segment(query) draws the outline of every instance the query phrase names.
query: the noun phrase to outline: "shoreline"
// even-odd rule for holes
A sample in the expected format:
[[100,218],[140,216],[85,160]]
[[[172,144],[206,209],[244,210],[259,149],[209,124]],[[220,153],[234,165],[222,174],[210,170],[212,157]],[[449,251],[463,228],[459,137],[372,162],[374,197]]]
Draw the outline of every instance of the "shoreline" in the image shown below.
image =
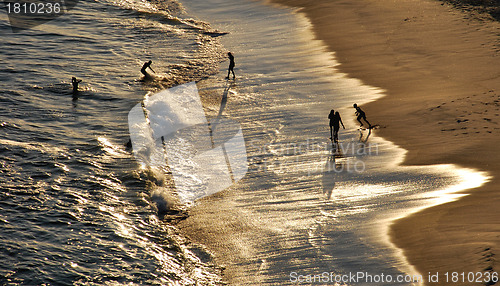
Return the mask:
[[[361,156],[353,150],[335,157],[339,167],[349,166],[361,160],[369,169],[351,177],[351,171],[332,174],[330,167],[332,156],[321,150],[297,151],[283,155],[261,146],[305,142],[309,139],[327,141],[328,127],[317,122],[324,122],[332,104],[332,92],[336,98],[333,106],[340,107],[341,114],[349,114],[343,120],[349,126],[341,135],[342,142],[359,142],[360,134],[353,118],[352,101],[362,105],[383,95],[381,89],[363,84],[358,80],[336,70],[338,62],[322,41],[315,40],[310,20],[302,13],[294,13],[298,9],[276,4],[270,6],[256,1],[231,2],[213,9],[211,4],[185,1],[191,15],[199,15],[219,29],[230,32],[221,42],[237,56],[237,71],[238,85],[230,93],[224,112],[243,125],[252,170],[235,187],[199,200],[189,211],[189,216],[178,224],[180,230],[188,239],[207,248],[216,264],[224,266],[224,281],[232,285],[253,285],[267,283],[274,285],[294,285],[290,272],[313,273],[320,268],[346,274],[354,269],[363,269],[371,273],[400,274],[402,269],[417,273],[402,258],[400,250],[389,243],[386,229],[388,216],[399,216],[401,210],[393,206],[394,200],[401,201],[404,206],[408,195],[401,191],[409,182],[417,191],[424,189],[433,190],[453,177],[449,171],[443,171],[443,177],[423,168],[399,168],[396,163],[402,161],[405,151],[380,137],[370,139],[372,143],[381,144],[376,156]],[[209,78],[199,89],[207,114],[217,113],[224,89],[233,85],[223,80],[225,69],[222,65],[221,76]],[[374,242],[380,247],[374,248],[366,244],[367,239]],[[383,223],[383,233],[376,227]],[[294,167],[285,171],[280,166]],[[248,51],[247,46],[260,47]],[[345,232],[345,226],[352,226]]]
[[340,64],[337,69],[361,80],[366,84],[384,89],[386,96],[363,106],[369,120],[383,126],[375,133],[409,151],[402,165],[415,165],[452,164],[488,172],[494,179],[477,189],[463,191],[469,195],[453,202],[425,209],[395,222],[391,227],[390,235],[394,244],[402,249],[408,260],[420,273],[498,271],[491,260],[485,259],[495,254],[500,243],[497,233],[499,219],[495,211],[497,198],[494,193],[499,175],[500,155],[494,148],[500,127],[499,107],[500,93],[499,72],[500,61],[497,35],[500,23],[476,18],[447,4],[431,0],[414,1],[410,0],[398,1],[398,6],[394,7],[394,2],[368,0],[355,2],[341,1],[322,3],[299,0],[273,0],[274,3],[300,8],[310,20],[316,35],[335,55]]

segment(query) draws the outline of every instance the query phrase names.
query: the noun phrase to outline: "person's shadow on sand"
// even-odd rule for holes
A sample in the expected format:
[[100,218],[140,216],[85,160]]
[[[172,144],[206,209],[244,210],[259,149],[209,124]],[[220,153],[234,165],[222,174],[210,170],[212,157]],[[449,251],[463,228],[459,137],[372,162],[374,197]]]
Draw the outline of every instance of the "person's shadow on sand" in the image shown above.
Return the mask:
[[344,167],[342,163],[336,162],[336,158],[340,158],[343,156],[341,148],[337,147],[332,149],[332,154],[330,155],[325,163],[323,170],[322,183],[323,194],[325,195],[328,200],[330,200],[332,195],[333,190],[335,187],[336,181],[338,174],[342,171]]
[[235,85],[233,84],[228,84],[230,85],[226,86],[222,95],[222,98],[219,111],[215,119],[211,121],[215,122],[211,125],[216,125],[221,120],[224,109],[225,110],[227,103],[228,99],[228,95],[230,91],[230,89]]
[[364,135],[362,131],[360,129],[359,131],[360,133],[359,142],[364,144],[367,143],[368,140],[371,134],[371,129],[372,131],[371,127],[369,130],[368,128],[368,133],[364,139],[363,138]]
[[228,98],[228,94],[230,90],[233,86],[233,84],[229,84],[224,90],[222,97],[221,104],[219,112],[217,116],[219,118],[221,117],[224,110],[226,106]]
[[210,137],[212,141],[212,148],[216,147],[213,140],[213,136],[214,130],[217,130],[219,124],[224,123],[225,121],[222,115],[223,115],[223,111],[225,110],[227,104],[228,96],[230,89],[234,86],[231,84],[225,88],[223,93],[219,111],[216,117],[208,122],[208,125]]

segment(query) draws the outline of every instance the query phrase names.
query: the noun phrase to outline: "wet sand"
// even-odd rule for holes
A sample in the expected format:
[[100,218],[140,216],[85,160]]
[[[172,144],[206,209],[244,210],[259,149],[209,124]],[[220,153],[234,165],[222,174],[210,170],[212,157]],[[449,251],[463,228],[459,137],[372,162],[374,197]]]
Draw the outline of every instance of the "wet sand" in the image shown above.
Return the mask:
[[437,1],[413,0],[312,1],[298,0],[274,0],[274,2],[300,8],[312,22],[317,38],[322,40],[333,51],[341,64],[337,68],[353,77],[361,79],[364,83],[384,89],[386,96],[363,107],[370,121],[381,126],[376,133],[409,151],[404,161],[405,165],[421,165],[451,163],[486,171],[493,177],[490,182],[477,189],[463,191],[470,195],[454,202],[427,209],[395,222],[391,229],[391,235],[394,243],[403,250],[409,261],[423,274],[441,272],[440,282],[431,285],[444,284],[444,272],[457,272],[500,271],[494,263],[494,255],[500,252],[500,218],[497,206],[499,202],[498,186],[500,153],[496,148],[500,132],[500,57],[498,39],[499,23],[489,20],[485,15],[473,15]]

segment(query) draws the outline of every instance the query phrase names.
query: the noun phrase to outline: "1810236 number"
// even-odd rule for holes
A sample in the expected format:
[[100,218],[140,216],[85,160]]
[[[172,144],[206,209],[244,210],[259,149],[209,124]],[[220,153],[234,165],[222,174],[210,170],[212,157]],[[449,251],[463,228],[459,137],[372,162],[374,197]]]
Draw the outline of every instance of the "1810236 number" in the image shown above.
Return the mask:
[[62,11],[61,7],[61,3],[55,2],[57,3],[49,3],[51,2],[43,3],[38,3],[16,2],[6,2],[7,13],[10,14],[35,15],[50,14],[60,14]]
[[459,282],[464,283],[468,282],[469,283],[487,283],[491,282],[495,283],[499,281],[499,276],[497,272],[467,272],[469,273],[463,272],[445,272],[444,275],[446,279],[446,282],[459,283]]

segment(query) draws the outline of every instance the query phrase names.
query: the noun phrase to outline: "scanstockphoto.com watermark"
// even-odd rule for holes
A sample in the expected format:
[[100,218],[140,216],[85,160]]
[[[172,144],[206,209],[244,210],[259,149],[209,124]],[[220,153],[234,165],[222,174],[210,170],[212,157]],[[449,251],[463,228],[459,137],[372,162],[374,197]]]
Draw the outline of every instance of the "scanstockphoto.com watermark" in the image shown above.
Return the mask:
[[[264,144],[254,141],[249,142],[249,146],[257,155],[255,159],[258,171],[290,172],[307,171],[309,175],[319,172],[331,172],[340,173],[344,172],[353,173],[363,173],[366,169],[366,165],[364,159],[370,156],[379,156],[379,145],[376,143],[370,143],[355,141],[340,142],[340,143],[333,145],[329,141],[313,140],[309,139],[302,142],[268,143]],[[310,164],[310,161],[322,162],[322,164]]]
[[376,284],[401,284],[405,285],[410,284],[424,284],[444,283],[450,285],[469,283],[474,283],[478,285],[492,285],[499,282],[499,276],[498,272],[491,271],[467,272],[429,272],[425,275],[417,274],[412,275],[408,274],[389,274],[379,273],[375,274],[361,271],[357,272],[351,272],[342,274],[326,271],[322,273],[310,274],[303,274],[296,272],[290,272],[289,277],[289,281],[296,284],[320,284],[329,283],[337,285],[362,284],[370,283],[371,285]]
[[317,274],[302,274],[295,272],[291,272],[289,275],[289,281],[298,284],[319,284],[328,283],[345,285],[344,284],[372,283],[370,284],[379,283],[412,283],[416,284],[424,282],[423,276],[419,274],[418,275],[402,274],[394,275],[381,273],[377,274],[372,274],[367,272],[363,272],[350,272],[345,274],[341,274],[330,272],[325,272]]
[[134,156],[141,166],[171,173],[179,199],[182,203],[190,203],[198,199],[226,189],[244,177],[248,169],[247,155],[242,129],[239,123],[221,115],[210,120],[206,118],[195,81],[163,90],[149,96],[142,102],[134,106],[128,114],[129,131]]

